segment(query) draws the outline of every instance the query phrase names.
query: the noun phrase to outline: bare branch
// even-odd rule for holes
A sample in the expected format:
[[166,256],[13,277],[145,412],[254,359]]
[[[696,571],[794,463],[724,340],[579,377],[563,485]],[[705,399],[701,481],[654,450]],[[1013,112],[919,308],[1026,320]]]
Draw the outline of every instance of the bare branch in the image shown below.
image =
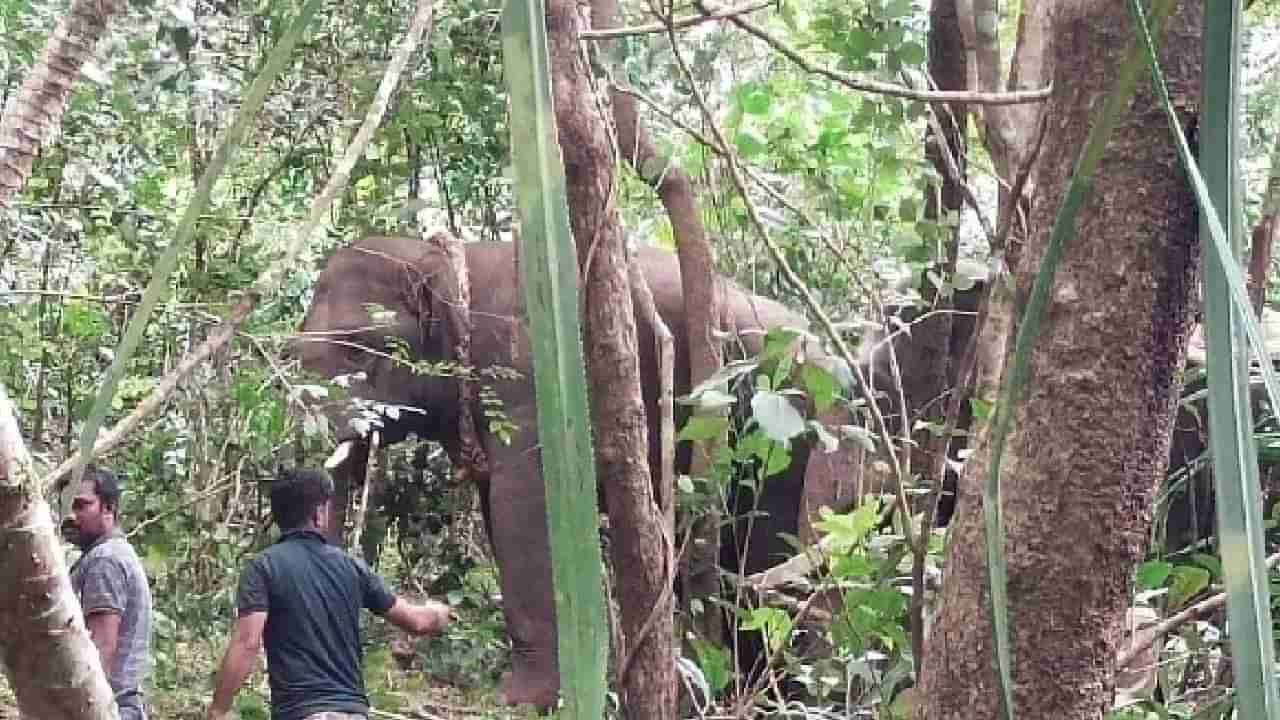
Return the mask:
[[764,9],[776,4],[776,0],[756,0],[737,6],[729,6],[707,13],[672,20],[669,24],[660,22],[639,26],[586,30],[579,34],[582,39],[596,40],[615,39],[624,37],[667,32],[669,27],[673,29],[682,29]]
[[[921,101],[989,105],[1012,105],[1041,102],[1053,92],[1051,86],[1033,90],[1002,92],[940,91],[918,90],[890,83],[866,79],[810,63],[799,51],[752,23],[738,16],[730,16],[729,21],[750,34],[760,39],[807,72],[827,78],[853,90]],[[703,2],[711,13],[716,12],[715,5]]]

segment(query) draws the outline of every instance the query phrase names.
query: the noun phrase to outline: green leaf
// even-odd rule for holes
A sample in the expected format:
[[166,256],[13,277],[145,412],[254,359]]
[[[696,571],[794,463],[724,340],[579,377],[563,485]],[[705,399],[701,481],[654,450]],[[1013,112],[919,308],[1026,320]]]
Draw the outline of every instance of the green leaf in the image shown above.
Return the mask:
[[811,363],[807,363],[800,368],[800,379],[804,388],[808,393],[818,413],[825,413],[834,403],[838,396],[839,384],[834,376],[825,369]]
[[1152,560],[1141,565],[1137,572],[1137,583],[1140,588],[1147,590],[1153,590],[1163,587],[1173,568],[1172,564],[1164,561]]
[[1171,572],[1169,586],[1169,605],[1171,609],[1179,609],[1186,605],[1193,598],[1208,587],[1211,579],[1209,571],[1200,567],[1185,565],[1181,565],[1174,568]]
[[562,717],[577,720],[602,717],[605,708],[607,632],[599,538],[597,486],[591,433],[582,431],[591,426],[578,311],[576,249],[570,228],[565,176],[556,129],[544,7],[538,0],[512,0],[506,3],[501,22],[504,66],[512,113],[523,121],[511,124],[511,143],[516,169],[516,190],[522,230],[522,270],[533,347],[537,409],[547,501],[563,702]]
[[975,397],[970,399],[971,411],[975,420],[987,421],[991,419],[995,406],[993,403]]
[[729,418],[719,415],[696,415],[689,417],[677,436],[677,440],[683,441],[704,442],[718,439],[724,436],[729,426]]
[[901,18],[910,16],[913,13],[912,0],[891,0],[886,6],[882,16],[887,19]]
[[767,115],[772,103],[772,97],[767,87],[756,84],[752,84],[741,91],[739,98],[744,113],[752,115]]
[[757,157],[766,153],[768,149],[767,141],[754,131],[746,128],[741,128],[735,136],[735,143],[739,152],[745,160]]
[[926,62],[927,58],[926,52],[924,46],[916,42],[908,41],[897,48],[897,55],[899,60],[903,65],[910,66],[915,66],[922,65]]
[[764,634],[771,649],[776,651],[781,648],[788,638],[792,628],[792,620],[786,612],[777,608],[756,608],[743,612],[740,628],[747,631],[753,630],[760,631]]
[[826,534],[834,552],[845,553],[856,547],[863,545],[872,532],[879,526],[879,511],[878,502],[866,501],[853,511],[838,514],[825,507],[820,510],[820,519],[814,522],[814,527]]
[[702,672],[712,693],[719,693],[732,681],[733,673],[730,656],[726,649],[699,638],[695,638],[692,642],[698,665]]

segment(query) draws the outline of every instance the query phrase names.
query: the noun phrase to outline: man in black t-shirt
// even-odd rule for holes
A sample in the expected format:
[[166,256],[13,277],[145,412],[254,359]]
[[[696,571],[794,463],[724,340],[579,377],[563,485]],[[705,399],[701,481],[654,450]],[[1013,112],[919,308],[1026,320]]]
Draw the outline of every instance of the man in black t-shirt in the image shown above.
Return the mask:
[[260,644],[266,648],[273,720],[318,720],[332,718],[364,718],[370,709],[364,687],[359,612],[364,607],[412,634],[432,634],[441,631],[451,619],[447,605],[430,601],[418,606],[396,597],[364,563],[336,547],[327,544],[324,537],[333,493],[333,482],[323,471],[283,471],[271,488],[271,510],[282,533],[279,541],[249,562],[241,576],[237,600],[239,618],[221,666],[207,719],[220,720],[228,715],[234,697],[254,668]]

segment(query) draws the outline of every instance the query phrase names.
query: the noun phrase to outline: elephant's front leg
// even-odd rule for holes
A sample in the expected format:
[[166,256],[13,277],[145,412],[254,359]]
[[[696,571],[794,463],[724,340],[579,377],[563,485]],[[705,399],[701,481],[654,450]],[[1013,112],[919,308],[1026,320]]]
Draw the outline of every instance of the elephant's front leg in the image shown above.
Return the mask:
[[506,625],[513,644],[512,671],[504,680],[504,699],[511,704],[533,704],[543,708],[555,707],[558,699],[559,683],[555,605],[545,495],[540,452],[537,444],[536,411],[531,402],[527,405],[505,408],[507,415],[520,428],[507,446],[491,436],[484,438],[490,465],[488,506],[490,537],[498,567]]

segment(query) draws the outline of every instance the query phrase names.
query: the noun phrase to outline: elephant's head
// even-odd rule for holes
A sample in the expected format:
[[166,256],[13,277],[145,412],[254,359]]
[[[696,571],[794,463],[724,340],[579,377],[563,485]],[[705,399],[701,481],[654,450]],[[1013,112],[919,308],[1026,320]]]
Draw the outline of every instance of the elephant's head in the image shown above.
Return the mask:
[[348,386],[350,398],[326,402],[325,412],[339,441],[351,440],[377,428],[385,443],[396,442],[412,432],[424,437],[437,437],[449,424],[456,384],[442,366],[453,343],[442,317],[451,275],[442,251],[426,242],[400,238],[370,238],[335,253],[322,273],[303,325],[291,348],[304,369]]

